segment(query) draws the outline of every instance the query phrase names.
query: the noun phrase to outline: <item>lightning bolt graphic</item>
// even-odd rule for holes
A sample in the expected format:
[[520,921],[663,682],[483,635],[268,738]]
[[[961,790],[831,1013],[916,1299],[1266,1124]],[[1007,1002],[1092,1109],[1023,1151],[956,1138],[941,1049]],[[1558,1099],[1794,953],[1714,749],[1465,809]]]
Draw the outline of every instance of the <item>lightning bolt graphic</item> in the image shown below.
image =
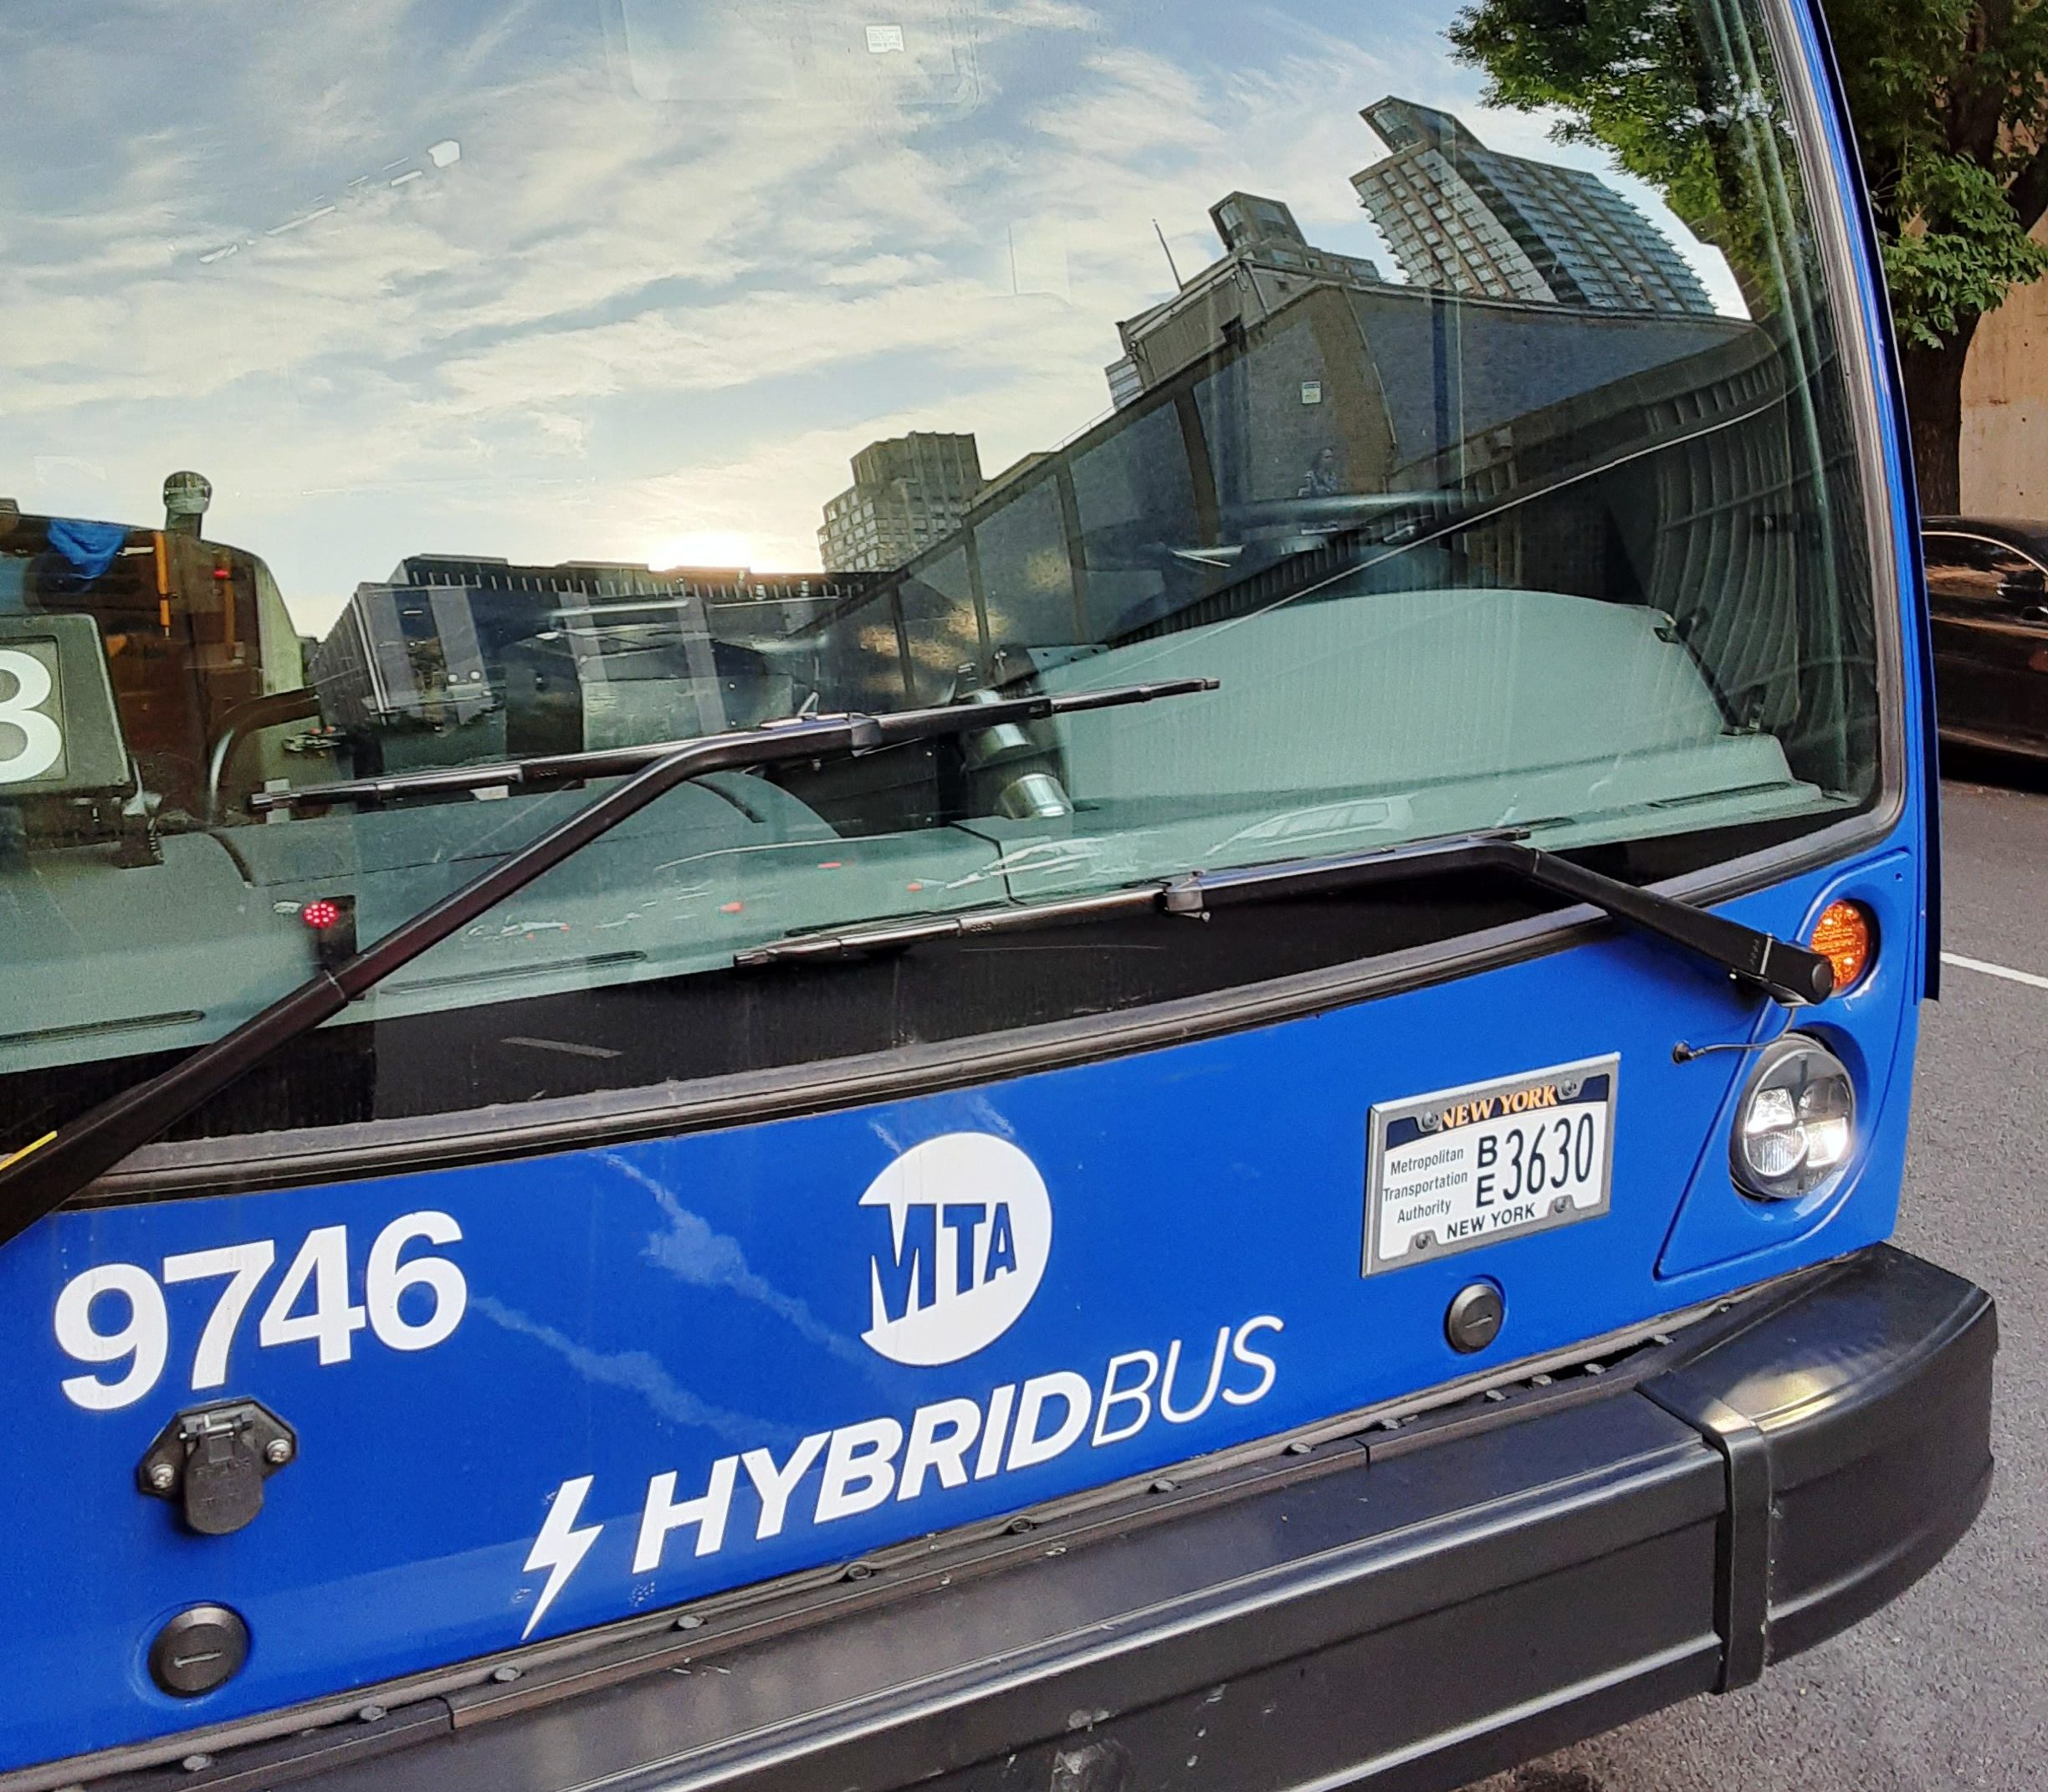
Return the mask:
[[602,1528],[601,1523],[572,1529],[594,1477],[587,1475],[565,1481],[550,1504],[542,1528],[525,1560],[524,1573],[545,1567],[549,1576],[522,1633],[522,1640],[528,1637],[576,1569]]

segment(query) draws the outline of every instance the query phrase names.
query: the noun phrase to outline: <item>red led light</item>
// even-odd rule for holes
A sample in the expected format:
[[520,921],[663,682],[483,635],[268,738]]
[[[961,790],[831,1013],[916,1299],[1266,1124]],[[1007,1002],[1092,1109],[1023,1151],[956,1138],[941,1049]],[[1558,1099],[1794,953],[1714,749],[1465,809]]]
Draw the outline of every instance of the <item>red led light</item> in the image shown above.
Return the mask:
[[335,925],[340,919],[341,910],[334,900],[320,899],[305,904],[300,911],[300,918],[307,927],[316,931],[324,931]]

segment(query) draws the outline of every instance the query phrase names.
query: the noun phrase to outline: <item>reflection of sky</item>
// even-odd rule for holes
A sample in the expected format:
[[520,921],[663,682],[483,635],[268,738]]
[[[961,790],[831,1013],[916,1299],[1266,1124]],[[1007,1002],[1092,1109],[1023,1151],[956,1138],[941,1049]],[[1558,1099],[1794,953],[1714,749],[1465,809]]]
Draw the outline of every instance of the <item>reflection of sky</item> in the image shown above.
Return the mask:
[[[162,474],[192,465],[215,482],[210,530],[264,555],[308,619],[413,550],[815,568],[818,514],[865,442],[913,428],[975,430],[987,470],[1068,437],[1105,410],[1115,323],[1171,293],[1155,218],[1185,275],[1218,253],[1206,207],[1235,187],[1286,199],[1314,243],[1391,262],[1346,180],[1381,151],[1357,109],[1386,91],[1458,110],[1492,146],[1602,170],[1679,243],[1723,304],[1735,304],[1725,267],[1598,156],[1549,145],[1541,120],[1481,111],[1477,74],[1449,65],[1441,36],[1452,0],[1346,8],[1200,0],[1096,7],[1047,0],[353,0],[346,6],[28,0],[0,24],[9,102],[0,113],[1,490],[29,509],[155,520]],[[901,27],[902,50],[868,48],[876,23]]]

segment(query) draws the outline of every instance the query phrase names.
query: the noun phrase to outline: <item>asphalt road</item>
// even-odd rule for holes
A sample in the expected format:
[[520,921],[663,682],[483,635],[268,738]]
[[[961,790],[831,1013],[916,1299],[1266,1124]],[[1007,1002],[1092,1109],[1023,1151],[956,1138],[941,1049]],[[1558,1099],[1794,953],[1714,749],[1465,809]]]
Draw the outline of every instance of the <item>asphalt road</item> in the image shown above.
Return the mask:
[[[1975,1279],[1999,1300],[2001,1336],[1994,1427],[1997,1480],[1973,1531],[1931,1575],[1856,1630],[1768,1672],[1761,1685],[1736,1694],[1696,1700],[1485,1784],[1483,1792],[1926,1792],[1953,1787],[2029,1792],[2048,1786],[2048,990],[1946,963],[1940,1003],[1925,1011],[1899,1243]],[[1996,763],[1950,760],[1944,795],[1946,908],[1943,951],[2048,979],[2048,779]]]

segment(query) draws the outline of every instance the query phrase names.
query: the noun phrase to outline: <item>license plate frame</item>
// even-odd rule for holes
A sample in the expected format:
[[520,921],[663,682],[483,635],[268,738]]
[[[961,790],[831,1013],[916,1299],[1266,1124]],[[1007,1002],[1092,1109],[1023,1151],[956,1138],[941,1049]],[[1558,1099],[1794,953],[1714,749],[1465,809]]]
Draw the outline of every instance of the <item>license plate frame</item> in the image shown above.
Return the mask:
[[[1362,1275],[1385,1273],[1489,1244],[1584,1222],[1610,1212],[1620,1054],[1610,1053],[1373,1104],[1370,1110]],[[1569,1173],[1561,1182],[1549,1174],[1552,1156],[1563,1149]],[[1523,1139],[1519,1153],[1503,1155],[1508,1134],[1518,1128]],[[1480,1163],[1488,1136],[1497,1139],[1493,1158]],[[1593,1152],[1579,1150],[1590,1129]],[[1530,1189],[1541,1160],[1541,1186]],[[1511,1168],[1518,1186],[1507,1194]]]

